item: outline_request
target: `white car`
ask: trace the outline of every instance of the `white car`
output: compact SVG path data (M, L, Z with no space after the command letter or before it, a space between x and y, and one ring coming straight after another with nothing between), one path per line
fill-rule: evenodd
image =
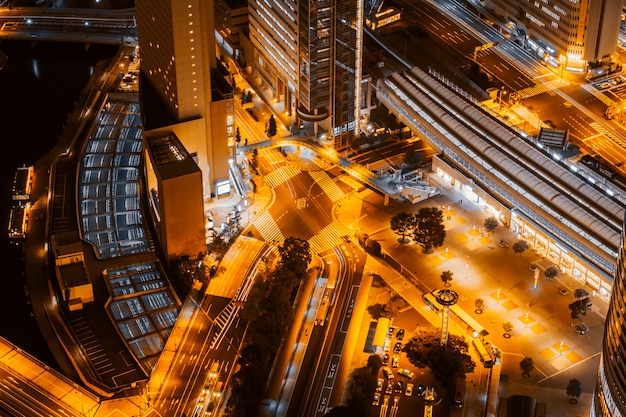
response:
M414 385L412 383L408 383L405 392L405 396L412 396L413 392Z
M376 393L377 392L381 392L383 388L384 380L381 378L380 377L377 381Z
M375 394L373 397L372 405L374 406L378 406L379 405L380 397L378 394Z
M399 369L397 372L398 374L406 377L411 379L415 376L414 372L411 371L403 368L404 369Z

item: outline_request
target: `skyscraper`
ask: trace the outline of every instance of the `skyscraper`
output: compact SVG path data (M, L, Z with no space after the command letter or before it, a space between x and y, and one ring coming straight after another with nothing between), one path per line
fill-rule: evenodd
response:
M170 259L206 251L206 219L212 199L231 192L229 169L233 156L235 130L233 96L228 73L216 58L214 9L212 0L136 0L136 9L141 75L140 82L142 123L147 172L147 185L151 216L165 256Z
M234 135L234 112L231 86L219 71L216 57L214 9L212 0L137 0L135 4L141 66L142 113L145 136L160 136L169 131L174 133L198 165L203 174L204 194L205 200L230 192L229 177L229 161L232 151ZM155 110L155 101L164 108L166 112Z
M263 81L273 92L276 99L283 102L288 115L296 116L296 121L313 123L317 137L319 126L336 149L346 147L359 130L359 117L361 94L361 71L363 16L363 0L319 0L315 1L301 0L249 0L250 38L254 51L254 57L248 59Z
M583 70L588 62L594 62L607 58L616 51L623 0L543 0L539 1L517 0L480 0L486 9L501 17L508 26L513 27L519 34L530 36L529 41L536 51L554 64L561 64L572 70Z
M625 314L626 308L626 221L622 231L622 240L614 280L610 303L605 322L605 331L602 354L598 375L595 397L591 415L609 417L626 416L626 318Z

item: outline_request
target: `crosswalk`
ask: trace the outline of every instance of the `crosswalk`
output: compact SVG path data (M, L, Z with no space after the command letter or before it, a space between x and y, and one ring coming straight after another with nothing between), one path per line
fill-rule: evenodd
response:
M311 176L314 180L322 189L327 196L334 202L344 197L344 193L331 177L327 173L326 171L312 171L309 172Z
M298 168L288 164L280 167L274 170L264 177L264 178L270 186L270 187L274 188L282 184L301 172Z
M280 244L284 241L284 237L280 229L273 218L270 213L266 210L254 220L253 224L258 231L266 242L276 242Z
M597 98L598 99L608 106L610 106L615 103L613 100L608 97L603 93L597 90L593 85L589 84L583 84L582 87Z
M549 83L541 83L533 86L525 88L516 92L516 94L519 99L523 99L531 97L553 90L558 87L553 85Z
M345 239L348 233L342 224L338 221L334 221L322 229L319 233L308 240L312 254L316 254L323 253L341 244Z
M588 125L595 130L600 134L610 139L621 147L626 149L626 141L617 136L610 131L599 123L597 122L592 122Z

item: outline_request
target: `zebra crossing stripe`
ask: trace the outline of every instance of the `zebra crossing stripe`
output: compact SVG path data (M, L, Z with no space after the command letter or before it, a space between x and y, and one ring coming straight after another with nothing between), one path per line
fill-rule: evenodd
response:
M344 237L348 234L339 222L333 221L308 241L313 254L323 253L339 245L343 242Z
M544 93L553 89L544 84L537 84L537 85L520 90L516 92L516 94L519 98L523 99L527 98Z
M267 210L257 217L253 223L255 227L261 235L263 239L267 242L275 241L282 242L284 241L284 237L282 233L274 220Z
M344 197L344 193L331 177L327 173L326 171L311 171L309 173L314 180L322 189L326 195L330 198L333 203Z
M278 186L282 184L300 173L301 171L291 165L284 165L276 169L265 176L265 179L269 185L273 188Z

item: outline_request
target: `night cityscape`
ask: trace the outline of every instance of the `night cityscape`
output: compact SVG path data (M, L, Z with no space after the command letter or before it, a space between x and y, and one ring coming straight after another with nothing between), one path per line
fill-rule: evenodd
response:
M0 166L0 214L8 228L1 237L6 281L0 296L0 416L55 416L489 417L626 416L626 216L626 133L623 115L626 87L622 64L626 55L626 3L621 0L135 0L0 0L0 115L8 146Z

